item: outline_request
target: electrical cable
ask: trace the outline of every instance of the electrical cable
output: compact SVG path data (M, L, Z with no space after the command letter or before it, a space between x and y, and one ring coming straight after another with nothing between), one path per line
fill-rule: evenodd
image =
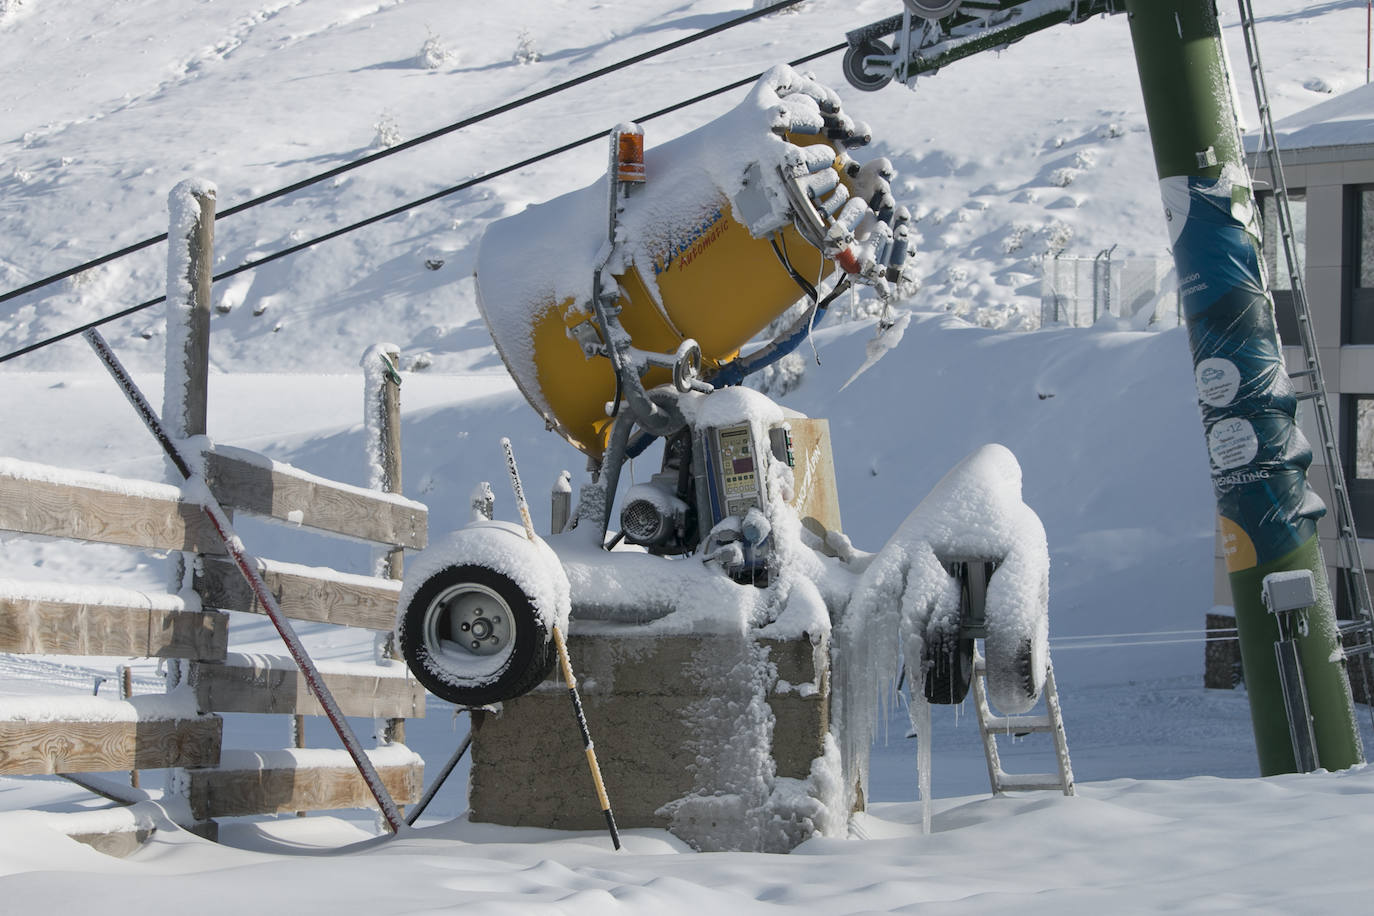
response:
M265 256L244 262L233 268L214 275L211 280L215 282L255 268L467 189L479 184L605 138L610 133L608 129L587 136L388 210ZM159 304L167 300L164 294L0 356L2 363ZM760 72L658 110L634 120L641 123L667 115L705 100L755 82L764 74ZM798 66L847 48L847 43L840 43L790 62L789 66Z
M231 216L399 153L601 77L797 4L803 0L783 0L769 7L751 12L650 50L503 104L374 153L287 185L216 213L215 220ZM137 252L167 240L167 233L162 233L0 295L1 303L60 281L92 268Z

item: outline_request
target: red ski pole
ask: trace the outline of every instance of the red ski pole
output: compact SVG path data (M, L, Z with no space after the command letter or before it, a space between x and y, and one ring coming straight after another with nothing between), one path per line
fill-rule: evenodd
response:
M399 832L404 823L401 813L382 781L379 773L366 755L338 705L264 580L229 523L227 515L213 495L203 475L192 469L125 368L96 329L84 331L84 337L109 371L146 426L188 484L189 496L199 504L236 566L245 578L283 640L306 681L357 767L393 833Z

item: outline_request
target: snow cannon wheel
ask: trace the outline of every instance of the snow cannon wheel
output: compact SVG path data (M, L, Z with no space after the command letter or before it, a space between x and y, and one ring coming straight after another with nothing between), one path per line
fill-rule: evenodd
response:
M944 705L956 705L964 701L971 686L974 667L974 637L966 634L966 624L983 621L988 579L993 568L991 563L972 561L951 564L950 571L959 583L960 605L956 632L951 632L945 621L933 621L925 636L925 677L924 696L929 703Z
M511 578L481 565L456 565L441 569L422 584L405 609L401 643L404 659L417 680L434 695L460 706L475 707L513 699L530 691L550 674L556 657L550 633L541 620L529 596Z
M998 711L1005 715L1017 715L1027 712L1037 703L1046 681L1048 666L1048 615L1041 613L1030 625L1011 628L997 628L990 622L985 648L989 698Z
M872 73L865 66L865 58L872 56L891 56L894 52L882 41L875 38L869 38L852 45L846 51L841 65L847 81L856 88L862 91L878 91L890 83L894 77L891 72Z

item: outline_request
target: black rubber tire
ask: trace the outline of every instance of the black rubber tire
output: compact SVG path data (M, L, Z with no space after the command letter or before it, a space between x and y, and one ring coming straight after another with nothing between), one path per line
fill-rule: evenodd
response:
M892 49L879 39L869 38L851 46L846 50L842 64L844 74L849 83L861 91L876 91L882 89L892 81L892 74L875 75L867 72L863 66L864 58L870 55L892 55Z
M1040 691L1035 686L1035 663L1031 639L1026 639L1021 641L1015 657L1015 666L1018 678L1018 685L1027 701L1032 702L1038 701Z
M404 613L400 642L403 656L412 674L431 694L460 706L475 707L510 700L529 692L549 675L556 658L550 632L541 621L528 595L510 578L487 567L469 564L446 567L426 580L414 594ZM468 677L457 674L433 656L431 639L426 637L435 622L430 619L431 613L444 613L436 604L445 601L447 593L464 586L474 586L498 597L509 617L515 634L509 655L479 676Z

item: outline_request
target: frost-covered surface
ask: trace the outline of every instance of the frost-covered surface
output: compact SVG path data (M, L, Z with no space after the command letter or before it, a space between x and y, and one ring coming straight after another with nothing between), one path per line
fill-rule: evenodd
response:
M314 767L353 769L354 763L346 751L335 749L309 748L301 749L287 749L268 751L223 750L219 768L229 770L285 769ZM403 745L394 744L383 747L365 749L366 756L377 766L403 766L420 762L419 756Z
M831 422L846 531L860 549L880 546L949 467L985 441L1006 443L1023 467L1024 499L1043 519L1052 553L1052 647L1081 797L991 798L972 716L935 709L933 835L921 838L907 710L897 702L871 753L870 815L856 819L854 840L810 841L795 856L695 855L662 831L626 831L627 851L612 854L604 837L455 823L378 849L333 857L291 855L304 845L336 846L376 831L371 815L223 825L227 848L165 830L139 858L116 862L41 826L48 812L101 804L59 779L0 778L0 864L7 907L146 914L150 898L193 901L206 914L256 912L265 901L296 912L349 912L365 900L400 911L545 909L596 915L618 907L663 913L900 911L1097 913L1118 909L1367 909L1370 771L1258 780L1245 694L1201 689L1201 616L1211 609L1214 512L1185 336L1096 329L1014 334L929 315L930 309L1003 320L1039 306L1038 258L1048 251L1163 254L1167 240L1124 16L1049 31L922 79L916 91L847 92L836 55L810 65L873 130L900 175L894 195L917 205L912 235L924 281L902 343L840 394L874 334L872 321L817 330L821 358L783 402ZM386 110L407 137L737 15L746 4L617 0L596 6L513 0L507 4L179 2L25 1L0 24L2 41L25 52L0 55L4 101L0 284L5 289L167 228L166 190L194 173L216 181L222 208L362 152ZM405 372L405 493L428 504L435 535L465 524L474 483L505 480L497 437L514 439L541 532L545 490L566 466L583 482L580 458L545 431L493 354L473 301L474 243L490 220L593 182L606 166L599 143L215 287L210 433L323 475L364 486L357 358L375 340L401 344ZM218 268L402 202L476 171L611 125L839 40L843 31L898 12L897 0L808 0L802 11L753 24L486 125L217 226ZM82 342L71 342L6 365L0 454L130 478L161 480L163 456ZM1334 97L1306 85L1362 85L1364 4L1275 0L1256 6L1276 118ZM158 248L62 285L53 298L5 303L4 350L163 292L166 252ZM2 536L4 576L108 582L151 592L166 586L160 560L131 550ZM235 521L254 551L311 565L370 572L371 552L243 518ZM147 313L102 329L157 404L165 344L160 316ZM425 719L409 721L406 741L434 766L454 751L467 726L434 700ZM371 658L370 637L301 625L317 660ZM722 113L723 99L647 124L651 146ZM236 649L280 653L280 641L262 616L234 615ZM286 740L273 717L233 717L231 744L268 747ZM461 57L434 72L413 65L429 24ZM425 815L431 825L463 813L463 764ZM1029 740L1002 743L1007 768L1032 773L1051 766ZM11 675L14 657L0 657L5 694L53 693L52 683ZM545 58L524 67L509 62L521 27L531 30ZM1234 63L1245 59L1233 4L1219 7ZM639 479L658 464L652 452L636 463ZM329 741L310 720L311 745ZM515 518L507 495L496 515Z
M112 475L41 464L10 458L0 458L0 473L18 479L77 488L89 488L123 496L140 497L150 499L175 500L182 496L182 488L166 484L116 477Z
M0 594L9 600L63 602L97 605L101 604L173 612L200 609L199 597L193 593L182 595L140 591L114 586L71 584L60 582L0 578Z
M385 448L382 426L382 407L385 388L390 383L388 374L400 368L392 364L391 354L400 351L395 344L383 343L371 346L364 353L360 361L364 376L363 397L363 407L366 449L367 489L382 491L387 479Z
M132 722L198 718L195 694L187 689L167 694L136 696L124 701L96 696L86 697L7 698L0 706L0 719L21 722Z
M371 589L394 590L399 593L402 586L400 581L381 578L375 576L343 572L327 567L308 566L279 560L261 559L259 562L264 573L275 573L287 575L298 575L337 583L343 585Z
M960 619L960 588L947 567L956 561L984 561L999 564L988 583L986 599L986 649L989 697L1003 714L1023 713L1032 706L1044 682L1048 647L1049 555L1042 523L1021 498L1021 470L1013 455L1002 445L985 445L944 476L868 564L835 632L838 682L836 715L845 760L862 782L867 782L867 750L873 742L878 698L889 693L903 664L911 684L923 684L927 665L922 652L929 636L937 632L957 636ZM1033 693L1024 689L1019 657L1030 652Z
M186 350L191 334L194 289L191 280L193 266L188 242L201 218L200 198L204 197L213 202L217 192L213 182L194 178L180 181L168 194L168 210L169 214L166 287L166 346L164 398L161 416L172 437L180 437L194 431L188 430L188 392L189 374L192 370Z
M408 678L406 666L399 663L377 664L336 660L327 660L317 664L316 668L321 674L348 675L367 677L404 679ZM229 652L222 663L229 666L254 668L261 671L280 670L299 670L290 655L258 653Z
M215 444L212 449L218 454L267 470L284 474L302 482L321 485L326 487L411 509L425 509L425 504L398 494L383 492L364 486L357 486L309 472L250 450Z

